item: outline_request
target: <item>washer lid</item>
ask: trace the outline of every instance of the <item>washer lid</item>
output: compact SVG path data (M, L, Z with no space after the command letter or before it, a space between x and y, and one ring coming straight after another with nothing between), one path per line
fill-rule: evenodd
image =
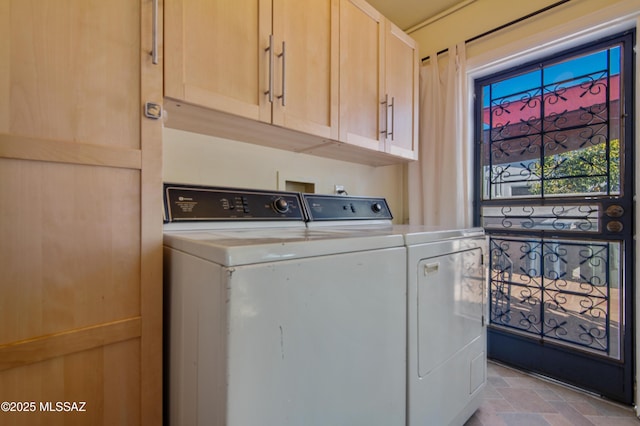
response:
M481 237L485 234L482 228L470 228L452 229L440 227L421 226L413 225L397 225L395 228L397 232L404 234L404 238L407 246L411 246L416 245L452 239L456 239L470 237Z
M401 235L393 234L384 229L374 230L364 233L340 232L333 230L298 228L246 228L242 229L218 229L191 231L164 231L164 245L225 266L235 266L329 255L358 252L404 246L404 241Z

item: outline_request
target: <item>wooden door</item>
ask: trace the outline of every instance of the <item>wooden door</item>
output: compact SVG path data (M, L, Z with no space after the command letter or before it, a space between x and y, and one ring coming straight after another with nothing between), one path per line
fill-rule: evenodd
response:
M385 151L392 154L412 159L417 159L418 139L418 84L419 78L418 63L418 51L417 42L392 23L387 20L386 39L386 91L388 98L386 143Z
M269 88L269 56L269 36L271 32L271 0L166 0L165 28L165 97L266 122L271 122L271 106L265 93Z
M338 85L339 77L338 34L339 0L312 0L304 1L274 0L273 22L275 65L274 77L275 97L273 105L273 124L327 138L338 139Z
M106 2L9 0L0 4L0 218L0 401L29 403L27 412L0 412L0 423L13 425L32 424L157 425L162 422L162 322L161 257L161 122L142 118L142 101L161 102L162 68L151 63L152 1L113 0ZM58 403L74 403L85 411L55 412Z
M341 141L375 150L384 150L381 140L381 124L382 113L386 114L386 106L381 103L384 99L384 70L382 66L384 59L383 39L384 35L384 17L367 3L361 0L341 0L340 7L340 126L339 134Z

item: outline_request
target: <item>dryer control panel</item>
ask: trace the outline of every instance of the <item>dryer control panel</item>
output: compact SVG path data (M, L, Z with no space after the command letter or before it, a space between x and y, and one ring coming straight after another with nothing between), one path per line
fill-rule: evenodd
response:
M214 221L269 220L306 221L300 193L279 191L270 191L174 184L164 184L165 222L188 221Z
M336 195L302 194L310 221L363 220L391 220L393 217L385 198L377 197L360 197Z

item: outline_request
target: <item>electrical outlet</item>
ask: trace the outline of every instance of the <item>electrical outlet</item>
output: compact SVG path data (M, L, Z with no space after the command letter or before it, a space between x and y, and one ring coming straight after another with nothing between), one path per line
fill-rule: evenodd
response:
M346 194L346 192L344 188L344 185L337 185L337 183L334 187L334 190L335 194L342 195Z

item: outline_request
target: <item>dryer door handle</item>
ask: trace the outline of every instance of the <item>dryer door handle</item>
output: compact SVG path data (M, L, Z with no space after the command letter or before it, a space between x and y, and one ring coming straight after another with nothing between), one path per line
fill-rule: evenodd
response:
M424 268L424 275L427 275L438 272L439 268L439 262L434 262L436 263L430 263L425 265Z

